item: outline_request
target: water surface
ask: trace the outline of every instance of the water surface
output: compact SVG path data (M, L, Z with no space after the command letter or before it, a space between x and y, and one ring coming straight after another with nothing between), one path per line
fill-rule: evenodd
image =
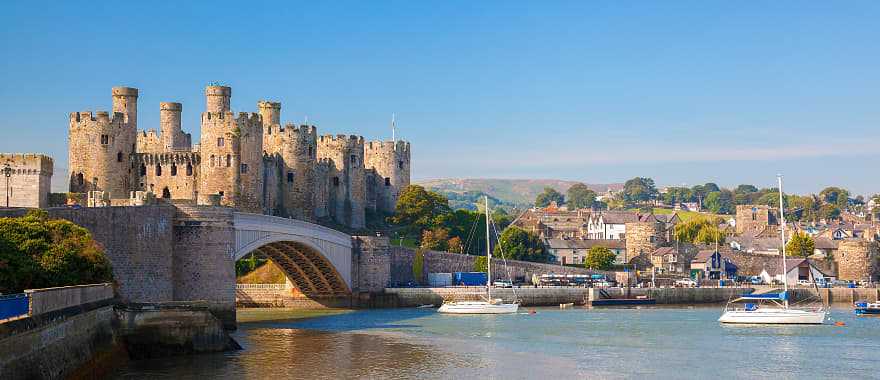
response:
M245 349L236 352L131 362L117 372L116 378L250 378L254 379L379 378L607 378L765 378L878 378L877 360L880 356L880 318L855 318L847 308L832 311L832 321L844 321L846 326L725 326L717 324L720 308L685 308L651 307L624 309L576 309L529 308L516 315L478 316L442 315L431 309L400 309L366 310L306 320L241 324L234 336Z

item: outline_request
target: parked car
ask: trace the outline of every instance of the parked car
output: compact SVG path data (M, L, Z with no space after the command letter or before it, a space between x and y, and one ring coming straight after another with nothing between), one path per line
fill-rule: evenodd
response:
M493 286L499 288L512 288L513 286L512 282L508 280L497 280L493 282Z
M764 283L763 278L759 276L752 276L749 278L749 282L754 285L760 285Z
M812 282L808 280L798 280L797 283L799 285L803 285L808 286L812 285Z
M681 279L676 281L675 282L675 286L680 287L695 287L698 285L697 284L694 280L690 279Z

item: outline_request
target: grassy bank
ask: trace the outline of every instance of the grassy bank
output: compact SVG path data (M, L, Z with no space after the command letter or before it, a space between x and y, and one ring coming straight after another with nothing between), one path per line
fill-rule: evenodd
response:
M311 318L347 313L354 311L349 309L311 309L305 310L301 309L281 308L238 308L236 318L238 323L261 322L269 321L292 320Z

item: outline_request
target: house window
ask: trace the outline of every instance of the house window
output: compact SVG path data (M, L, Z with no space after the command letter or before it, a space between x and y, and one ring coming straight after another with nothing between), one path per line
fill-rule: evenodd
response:
M334 177L333 180L333 186L337 186L338 188L339 184L339 179L338 177Z
M756 221L756 215L753 211L752 216L752 220L755 221Z
M224 138L220 137L221 138L217 138L217 146L219 147L223 147L225 145L225 141Z
M186 175L188 176L192 176L193 174L193 168L191 164L189 162L186 167Z
M226 167L230 167L231 165L231 155L227 155L226 158Z
M292 172L288 172L287 175L287 182L289 183L293 183L294 181L294 173Z
M248 172L248 165L246 164L241 164L241 173L243 173L243 174Z
M106 145L109 144L109 137L108 135L102 134L100 138L101 143L102 145Z
M123 155L121 151L117 153L117 162L123 162Z
M385 186L390 186L391 184L389 176L384 178Z
M162 168L160 164L157 164L155 170L156 176L161 176L162 174Z

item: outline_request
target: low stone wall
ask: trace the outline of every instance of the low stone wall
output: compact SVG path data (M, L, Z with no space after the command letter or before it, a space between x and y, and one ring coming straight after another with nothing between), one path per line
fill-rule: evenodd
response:
M415 250L403 247L390 247L391 252L389 281L390 285L413 283L424 283L428 273L470 272L474 270L474 263L476 256L434 251L425 251L424 256L424 262L422 278L418 280L414 278L412 269ZM609 274L605 272L588 270L584 268L571 267L512 260L507 260L504 267L504 260L497 258L493 258L493 280L506 279L509 271L512 278L527 282L530 282L533 275L550 274Z
M509 301L515 299L514 294L522 302L521 306L556 306L563 303L574 303L580 305L584 304L587 299L600 299L598 288L584 288L548 287L540 288L493 289L493 296ZM689 304L724 303L740 294L749 293L754 290L750 288L630 288L630 297L645 295L656 300L658 304ZM410 307L429 304L439 305L446 299L479 299L480 295L484 294L484 287L448 287L446 288L391 288L385 289L386 294L393 294L398 297L399 307ZM625 288L605 288L605 292L613 297L623 296L627 293Z
M118 345L113 333L113 306L107 305L90 310L72 310L56 311L0 324L0 379L50 379L74 377L89 378L99 378L106 374L102 369L107 367L97 364L101 358L112 357L111 362L117 362L125 359L124 350Z
M655 299L657 304L694 304L717 303L725 303L729 300L743 294L751 293L755 290L751 288L743 288L726 287L722 288L630 288L629 293L630 297L644 296ZM626 295L628 289L622 288L609 288L604 291L612 297L622 297ZM591 299L600 299L599 290L594 288L589 290Z
M114 290L110 283L70 286L50 288L25 290L29 298L29 315L34 316L85 304L108 300L114 298Z
M557 306L564 303L584 304L589 288L569 288L559 287L557 288L500 288L491 290L493 298L501 298L507 301L519 299L522 306ZM477 300L486 292L484 287L449 287L447 288L391 288L385 289L386 294L393 294L397 296L399 307L411 307L430 304L439 305L446 299L467 300Z
M235 292L236 307L271 307L305 309L342 308L355 307L353 297L341 297L337 296L323 297L308 297L300 293L294 288L285 284L237 284Z

